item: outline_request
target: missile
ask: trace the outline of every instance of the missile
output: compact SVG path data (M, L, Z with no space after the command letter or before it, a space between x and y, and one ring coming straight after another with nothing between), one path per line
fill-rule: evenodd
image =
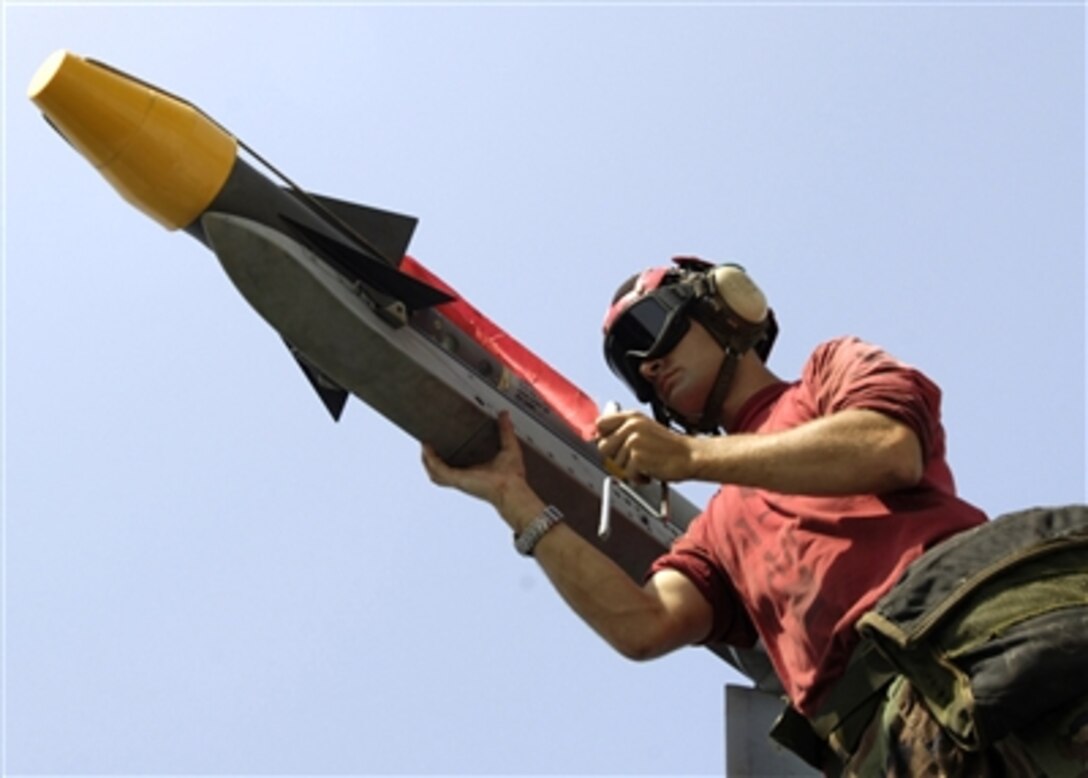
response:
M279 335L333 418L338 420L352 394L418 440L431 442L444 460L461 467L490 460L498 450L497 414L508 411L523 447L529 482L545 501L558 506L572 527L639 581L650 564L684 529L698 510L681 495L661 484L634 486L610 476L592 441L597 405L568 380L471 305L450 286L407 253L417 218L303 190L230 132L190 102L106 64L62 50L50 55L33 75L27 92L48 123L130 203L170 231L181 230L210 249L242 296ZM773 677L763 652L714 647L716 652L759 684ZM597 532L601 502L607 503L609 532Z

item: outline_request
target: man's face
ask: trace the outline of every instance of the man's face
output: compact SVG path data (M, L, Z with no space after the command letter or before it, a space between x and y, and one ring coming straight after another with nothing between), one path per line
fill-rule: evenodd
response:
M657 397L667 406L691 423L697 422L702 415L707 398L712 389L725 352L704 327L696 321L692 321L689 330L670 352L661 357L644 361L639 368L640 373L652 386Z

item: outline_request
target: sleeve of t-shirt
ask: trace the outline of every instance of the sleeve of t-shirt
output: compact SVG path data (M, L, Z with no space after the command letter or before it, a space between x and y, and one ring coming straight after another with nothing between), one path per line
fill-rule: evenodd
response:
M676 570L688 578L710 604L714 615L713 626L703 644L721 642L743 647L750 647L756 643L757 634L730 580L715 562L703 537L709 523L704 513L692 521L684 535L674 541L669 551L655 560L647 574L647 579L663 569L668 568Z
M848 409L866 409L879 412L905 424L913 430L919 439L925 461L944 455L944 437L940 419L940 390L929 378L915 368L902 362L880 348L855 338L844 338L823 344L817 348L804 370L803 381L810 389L817 414L827 415Z

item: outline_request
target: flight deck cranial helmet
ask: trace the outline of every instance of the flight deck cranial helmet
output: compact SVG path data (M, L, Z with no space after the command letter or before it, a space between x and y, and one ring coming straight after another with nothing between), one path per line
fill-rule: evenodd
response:
M613 372L632 389L640 401L651 403L656 419L666 425L673 421L689 432L718 432L721 426L721 406L729 389L740 357L753 348L763 361L767 360L778 331L774 314L767 306L765 297L740 265L730 264L717 266L695 257L675 257L673 267L652 268L632 277L619 288L604 321L604 348L606 360ZM662 357L672 351L688 331L692 320L698 321L724 350L723 360L699 420L693 424L663 403L639 369L645 361Z

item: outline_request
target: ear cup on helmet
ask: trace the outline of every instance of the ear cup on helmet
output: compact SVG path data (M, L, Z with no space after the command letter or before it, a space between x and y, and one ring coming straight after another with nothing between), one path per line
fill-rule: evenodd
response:
M711 278L718 295L728 308L747 323L760 324L767 318L768 307L765 295L746 272L738 265L722 265L710 271Z

